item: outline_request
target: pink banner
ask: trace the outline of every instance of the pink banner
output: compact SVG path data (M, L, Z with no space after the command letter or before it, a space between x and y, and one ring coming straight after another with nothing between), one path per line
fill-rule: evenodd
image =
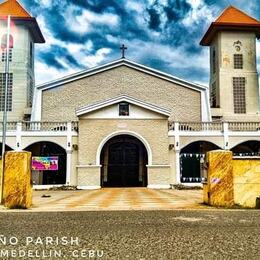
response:
M32 157L32 170L40 170L44 171L48 170L50 171L54 171L58 170L58 157L56 156L52 156L54 157Z

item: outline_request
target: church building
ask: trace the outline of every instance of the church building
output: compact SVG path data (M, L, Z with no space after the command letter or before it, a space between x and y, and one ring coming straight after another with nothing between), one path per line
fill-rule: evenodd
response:
M201 46L210 46L210 81L209 88L162 72L127 59L122 54L122 58L100 66L89 69L34 87L34 44L45 41L36 20L16 0L8 0L0 5L0 16L4 17L9 14L17 30L11 31L9 60L10 66L8 93L8 121L18 121L13 133L11 127L7 143L8 149L31 151L34 158L58 157L58 169L51 171L33 169L34 185L72 185L82 189L91 189L105 187L132 187L169 188L175 184L190 184L199 183L203 180L202 167L206 152L215 149L231 150L236 154L242 156L260 156L260 132L259 87L256 63L256 38L260 38L260 22L234 7L230 6L212 23L201 41ZM3 112L4 70L2 73L0 107ZM0 31L1 47L6 43L6 32ZM2 64L6 58L6 50L2 47ZM2 17L1 25L7 22Z

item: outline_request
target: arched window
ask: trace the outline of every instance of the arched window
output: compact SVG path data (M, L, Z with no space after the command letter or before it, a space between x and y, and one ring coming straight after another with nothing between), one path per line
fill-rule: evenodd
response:
M1 43L2 55L2 61L3 63L6 59L6 55L7 41L7 34L4 34L1 39ZM12 35L9 35L9 61L12 61L12 50L14 46L14 42L13 37Z
M1 39L1 47L2 49L6 49L7 47L7 34L4 34ZM9 35L9 48L12 49L14 45L13 36L11 35Z

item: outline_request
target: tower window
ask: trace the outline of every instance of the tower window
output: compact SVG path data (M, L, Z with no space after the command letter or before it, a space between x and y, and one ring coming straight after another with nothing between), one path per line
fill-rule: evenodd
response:
M129 116L129 104L125 102L123 102L119 104L119 116Z
M243 69L243 55L241 54L234 54L234 69Z
M245 78L243 77L233 77L233 93L234 109L234 113L241 114L247 113L246 112L246 105L245 86Z
M2 54L1 58L2 56L1 61L4 62L6 61L6 53L7 55L6 50L2 50ZM9 62L13 61L12 60L12 49L9 49Z
M214 108L216 107L216 82L214 82L211 87L211 91L210 96L211 107Z
M212 108L218 108L220 107L219 100L219 90L217 85L216 82L213 82L211 86L210 95L210 103Z
M29 62L31 69L33 66L33 44L34 43L30 42L29 51Z
M4 34L1 39L1 43L2 55L2 59L1 57L2 62L6 61L6 57L7 53L6 48L7 50L7 34ZM12 50L14 46L14 42L13 37L12 35L9 35L9 60L11 63L12 59Z
M212 55L212 70L214 74L216 71L216 52L215 48L213 48Z
M13 82L13 74L11 73L9 73L8 79L7 96L7 111L12 111L12 100ZM4 111L4 107L5 91L5 84L6 74L4 73L0 73L0 111Z
M32 107L33 96L34 84L32 77L29 77L28 80L29 85L28 83L27 95L27 107Z

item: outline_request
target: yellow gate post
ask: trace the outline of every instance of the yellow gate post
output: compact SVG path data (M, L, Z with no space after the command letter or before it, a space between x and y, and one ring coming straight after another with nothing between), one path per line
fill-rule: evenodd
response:
M232 153L231 151L215 150L216 151L211 151L207 153L207 158L206 158L208 170L207 168L207 183L203 185L204 191L204 203L214 206L222 206L229 207L234 205L234 193L233 174Z
M3 193L3 201L5 206L9 208L27 208L31 207L32 203L32 189L31 166L31 153L23 151L19 152L10 151L5 154L4 174Z

